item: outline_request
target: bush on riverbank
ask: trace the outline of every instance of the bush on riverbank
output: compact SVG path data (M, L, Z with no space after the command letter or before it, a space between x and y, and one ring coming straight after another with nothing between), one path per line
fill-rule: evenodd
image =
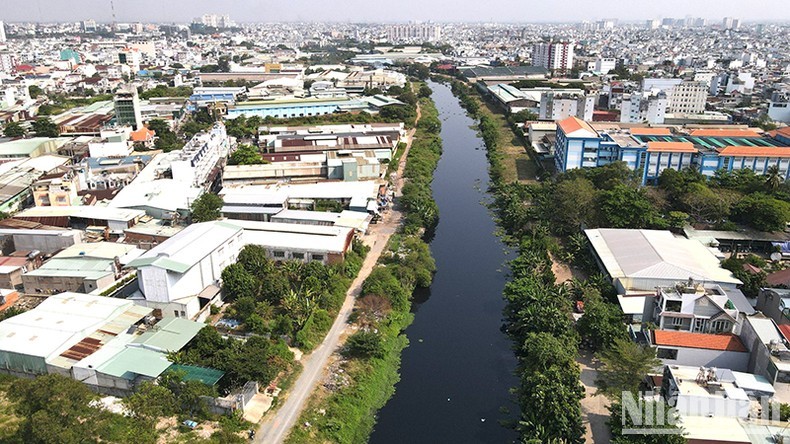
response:
M565 286L556 284L548 251L553 244L546 229L531 219L531 209L524 203L530 195L530 188L518 183L503 183L503 155L499 150L500 143L497 125L487 112L481 110L472 90L461 81L452 80L453 91L469 114L478 120L478 128L486 146L491 180L500 225L506 230L511 242L519 246L519 256L510 263L511 281L506 284L503 294L506 301L505 315L505 330L513 342L518 362L517 372L520 382L515 394L521 413L516 428L523 442L554 442L581 443L584 430L581 418L581 400L585 394L580 382L580 369L574 358L580 340L573 325L571 300Z

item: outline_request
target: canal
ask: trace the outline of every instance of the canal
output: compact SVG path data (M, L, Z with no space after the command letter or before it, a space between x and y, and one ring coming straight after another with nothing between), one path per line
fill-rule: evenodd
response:
M504 304L502 292L507 276L504 262L511 258L509 251L495 234L496 225L484 203L492 197L487 192L489 181L484 145L473 126L475 122L469 118L447 85L429 82L442 124L443 153L434 176L432 190L440 212L440 219L431 247L438 269L430 289L416 293L413 308L416 320L405 330L411 345L403 351L400 381L393 397L381 411L370 439L371 444L436 443L505 443L515 441L518 434L501 426L499 421L517 415L517 406L510 401L509 389L517 385L517 379L513 374L516 364L509 340L500 330ZM509 409L512 413L504 414L501 407Z

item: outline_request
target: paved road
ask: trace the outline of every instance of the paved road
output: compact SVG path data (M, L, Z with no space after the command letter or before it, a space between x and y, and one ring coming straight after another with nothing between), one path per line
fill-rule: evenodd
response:
M291 428L295 425L311 394L321 379L325 368L330 357L338 347L340 339L348 326L348 318L354 306L356 297L360 294L363 283L375 266L391 235L395 232L401 221L401 213L393 209L387 213L379 223L371 226L370 233L363 239L371 248L358 275L351 285L337 317L322 343L309 355L305 355L302 359L303 371L295 382L284 403L273 415L264 419L257 432L254 443L279 444L285 440ZM411 129L407 144L401 157L397 172L396 195L400 195L400 190L403 184L403 173L415 130ZM417 111L417 120L419 120L421 113L418 106Z

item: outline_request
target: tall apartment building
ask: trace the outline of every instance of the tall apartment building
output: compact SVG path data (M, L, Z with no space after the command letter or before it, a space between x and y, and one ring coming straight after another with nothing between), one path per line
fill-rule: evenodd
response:
M664 124L666 111L669 104L669 100L664 92L660 92L656 94L635 92L629 96L623 98L620 107L621 111L620 118L620 123L641 123L646 122L652 124Z
M207 132L198 133L184 146L176 160L171 161L171 169L174 180L189 183L196 187L203 187L212 181L217 171L217 165L220 159L228 155L230 141L224 125L218 122Z
M705 112L705 105L709 87L705 82L699 81L684 81L674 87L669 94L669 102L668 113L695 114L699 114Z
M725 17L722 23L722 27L725 29L739 29L740 25L740 19L735 18L731 17Z
M562 120L572 116L583 120L592 121L594 107L597 100L597 95L593 94L577 94L546 92L541 98L539 118L542 120Z
M533 66L541 66L551 70L555 70L566 71L572 69L573 65L574 51L574 47L573 43L567 42L555 42L551 43L538 43L533 46L532 59Z
M6 42L7 37L6 36L4 22L2 21L0 21L0 43Z
M7 73L11 73L15 69L16 63L16 59L14 55L8 52L0 52L0 72Z
M232 27L234 24L228 15L205 14L195 21L199 22L208 27L221 28L225 28Z
M139 97L136 88L131 87L127 89L123 88L119 89L115 94L114 99L114 105L116 122L119 126L124 125L131 125L135 130L140 129L143 125Z
M404 42L433 42L441 40L441 29L438 25L430 24L401 24L390 26L387 31L388 35L388 39L391 43Z

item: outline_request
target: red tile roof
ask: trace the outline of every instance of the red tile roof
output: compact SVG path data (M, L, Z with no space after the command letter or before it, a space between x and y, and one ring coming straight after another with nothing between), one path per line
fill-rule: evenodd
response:
M786 269L771 273L766 276L766 282L771 286L785 285L790 284L790 269Z
M724 351L747 352L747 350L739 338L732 334L723 334L719 335L661 330L653 330L654 344L658 346L668 346L703 349Z
M130 137L132 141L136 142L138 141L143 142L147 141L151 139L155 136L155 132L145 127L141 127L141 128L135 131L131 132Z
M778 327L780 331L786 340L790 341L790 325L778 325Z
M643 135L648 136L646 135L664 136L664 135L668 136L672 135L672 134L669 128L653 128L642 127L638 128L631 128L630 131L632 135Z
M695 153L698 151L691 142L648 142L648 152L666 152Z
M581 130L588 131L592 133L597 134L593 128L589 124L582 120L572 116L565 119L557 122L559 126L566 135L570 134L576 131Z
M763 157L790 157L790 148L786 147L763 147L741 146L728 146L719 151L720 155L725 156Z
M697 137L703 136L718 137L759 137L761 135L751 130L737 129L699 129L697 130L693 130L690 135Z

